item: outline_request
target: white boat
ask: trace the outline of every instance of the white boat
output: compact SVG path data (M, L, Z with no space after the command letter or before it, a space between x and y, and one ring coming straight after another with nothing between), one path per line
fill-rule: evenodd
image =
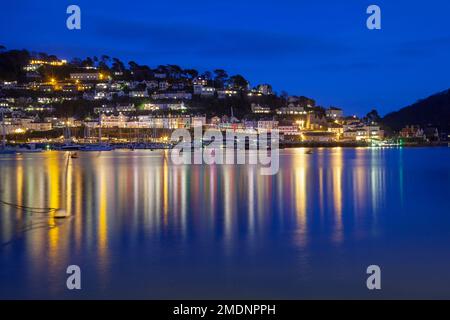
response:
M65 144L61 146L57 146L53 148L56 150L61 151L76 151L81 149L82 147L81 145L73 144Z

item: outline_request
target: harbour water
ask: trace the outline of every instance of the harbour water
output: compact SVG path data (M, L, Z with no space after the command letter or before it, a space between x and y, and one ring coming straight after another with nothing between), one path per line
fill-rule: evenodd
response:
M81 153L77 159L68 159L68 153L54 151L32 154L0 155L0 299L49 298L53 299L74 298L213 299L393 298L450 298L450 148L415 148L393 149L343 148L315 149L311 155L300 148L280 150L280 172L273 176L262 176L255 165L174 165L168 162L167 150L148 150ZM373 264L380 265L382 273L382 291L369 291L366 287L366 267ZM70 291L66 289L66 268L70 265L81 266L82 289ZM44 208L58 208L68 211L70 218L58 220L52 218L52 212Z

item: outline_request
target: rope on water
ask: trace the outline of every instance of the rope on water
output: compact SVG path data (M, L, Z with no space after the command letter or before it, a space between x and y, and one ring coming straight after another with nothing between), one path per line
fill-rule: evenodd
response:
M8 202L1 200L0 199L0 204L1 204L25 211L26 211L34 213L50 213L59 210L58 208L43 208L26 206Z

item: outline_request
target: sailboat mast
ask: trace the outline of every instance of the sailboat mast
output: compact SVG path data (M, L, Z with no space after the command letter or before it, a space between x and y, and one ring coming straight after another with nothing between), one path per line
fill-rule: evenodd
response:
M102 126L101 121L101 115L99 115L99 124L98 122L99 128L99 135L98 140L99 138L99 143L101 143L102 135L101 130Z
M2 109L0 109L1 110L2 126L2 148L4 149L6 146L6 131L4 117L4 110Z

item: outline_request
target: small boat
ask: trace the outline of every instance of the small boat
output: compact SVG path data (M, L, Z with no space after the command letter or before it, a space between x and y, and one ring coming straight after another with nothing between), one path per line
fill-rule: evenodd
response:
M74 159L78 158L78 154L76 152L72 152L70 155L70 158Z
M309 150L306 150L305 153L306 154L310 155L314 153L313 152L310 148Z
M56 210L53 216L53 218L58 219L63 219L69 217L69 215L67 211L62 209L57 209L59 210Z

